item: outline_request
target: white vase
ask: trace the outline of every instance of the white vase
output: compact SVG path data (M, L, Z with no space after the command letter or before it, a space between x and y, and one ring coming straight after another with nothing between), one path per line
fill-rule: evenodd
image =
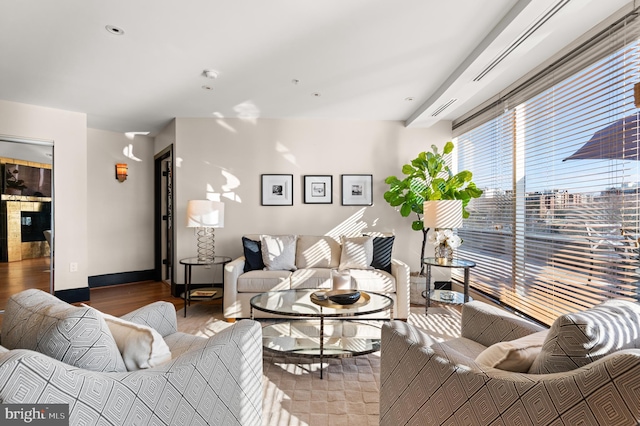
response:
M410 275L410 304L424 305L427 300L421 295L426 289L426 275L420 275L419 272L412 272Z
M332 288L334 290L346 290L351 289L351 277L350 272L347 268L346 270L333 269L331 270Z

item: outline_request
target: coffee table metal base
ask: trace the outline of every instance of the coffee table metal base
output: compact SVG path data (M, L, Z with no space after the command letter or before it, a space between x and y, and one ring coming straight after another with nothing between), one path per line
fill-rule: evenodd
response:
M371 329L359 325L369 323L366 319L360 320L356 317L389 311L389 319L393 319L393 300L388 296L377 293L367 294L367 303L360 305L355 304L351 305L324 306L325 304L312 301L313 294L321 290L305 289L307 290L288 290L260 293L250 299L250 319L254 319L254 310L262 311L281 316L291 317L291 321L285 321L263 327L263 346L268 350L286 354L295 354L318 357L322 365L325 357L346 357L365 354L379 350L380 328L376 329L375 339L368 333ZM319 377L323 378L323 369L321 368ZM356 328L352 323L358 323ZM363 330L367 332L363 337Z
M380 350L380 326L369 323L362 323L355 321L344 320L338 321L302 320L298 321L285 321L263 326L263 345L264 349L274 353L289 355L299 355L324 358L343 358L368 354ZM314 329L318 331L312 335L308 332ZM357 329L357 334L351 331ZM323 325L324 330L319 329Z

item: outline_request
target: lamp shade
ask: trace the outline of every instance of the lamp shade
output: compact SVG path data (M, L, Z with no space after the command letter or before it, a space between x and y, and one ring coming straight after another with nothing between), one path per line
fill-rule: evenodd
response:
M205 200L189 200L187 206L187 227L223 228L224 224L224 203L215 201Z
M462 226L462 200L434 200L432 201L425 201L423 205L423 213L424 211L423 222L425 228L448 229L458 228Z

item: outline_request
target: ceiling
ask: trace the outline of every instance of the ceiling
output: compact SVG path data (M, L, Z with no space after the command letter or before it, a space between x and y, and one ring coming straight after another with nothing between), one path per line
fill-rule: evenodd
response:
M401 120L412 126L428 126L439 120L454 120L508 86L623 6L631 10L629 0L399 0L187 0L109 0L0 0L0 99L86 113L89 127L118 132L159 132L173 117L307 118L312 119ZM472 80L503 51L554 7L560 9L479 82ZM216 79L207 78L202 71L213 68L219 75ZM458 100L434 117L434 112L453 98ZM116 36L105 29L109 24L125 31Z

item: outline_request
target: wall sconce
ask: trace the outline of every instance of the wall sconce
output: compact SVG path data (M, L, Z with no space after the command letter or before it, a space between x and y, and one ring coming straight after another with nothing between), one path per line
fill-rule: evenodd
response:
M119 182L123 182L127 179L128 173L127 175L128 168L127 164L123 163L119 163L115 165L116 174L116 178Z

